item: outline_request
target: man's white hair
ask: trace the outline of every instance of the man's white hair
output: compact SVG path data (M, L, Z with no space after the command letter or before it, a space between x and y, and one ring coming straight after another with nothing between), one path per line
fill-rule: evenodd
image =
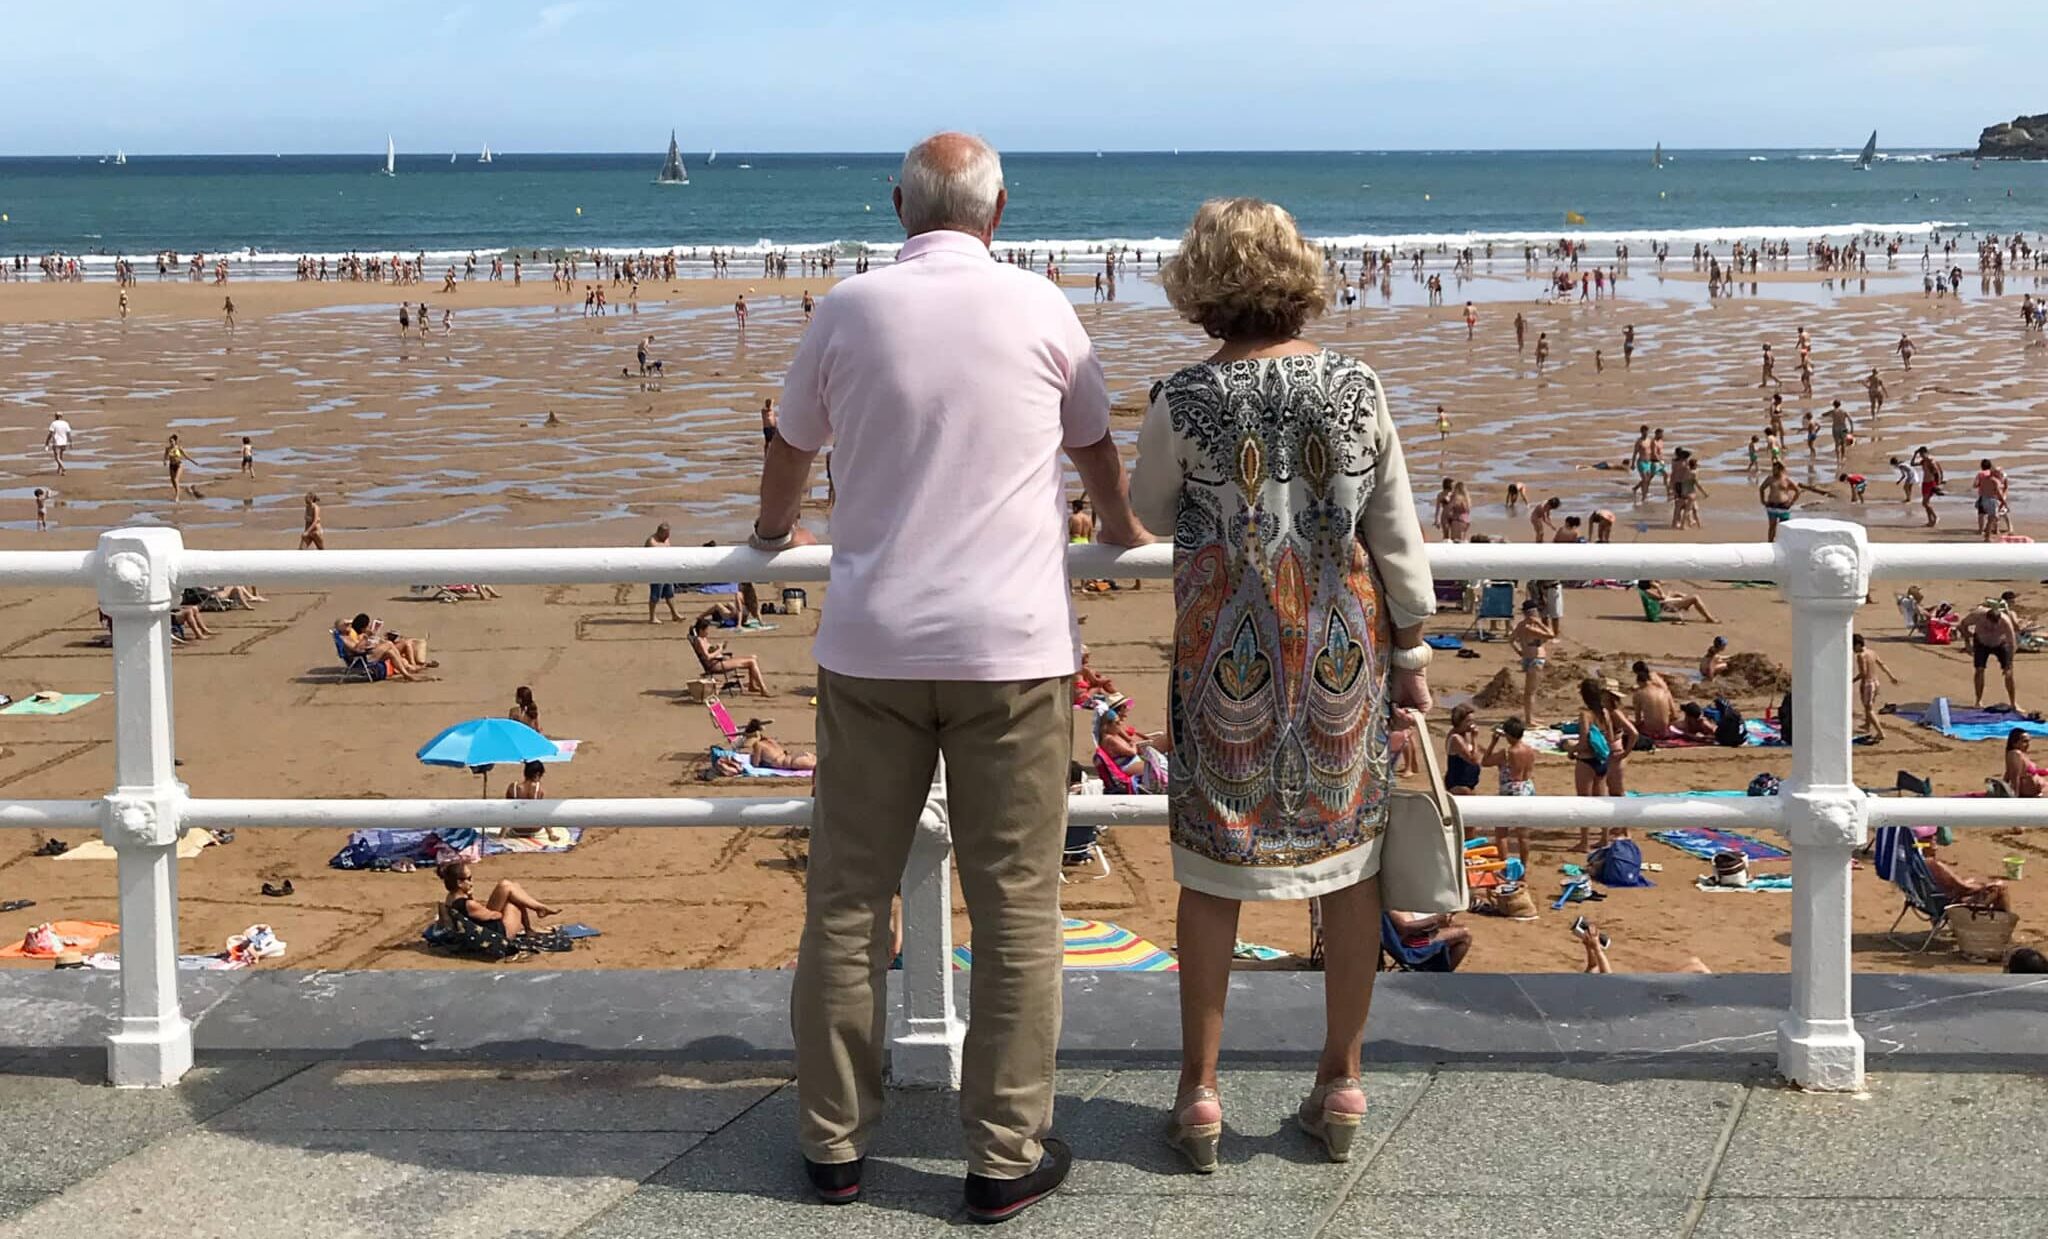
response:
M922 141L907 152L898 178L901 195L900 215L907 234L914 235L941 229L954 229L978 234L988 230L995 216L998 196L1004 188L1000 157L990 145L976 136L958 133L940 133Z

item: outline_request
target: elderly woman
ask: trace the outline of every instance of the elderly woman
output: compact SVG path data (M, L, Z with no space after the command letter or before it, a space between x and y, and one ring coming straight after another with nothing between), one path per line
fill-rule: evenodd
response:
M1347 1160L1367 1102L1360 1085L1360 1055L1380 943L1379 849L1393 783L1388 744L1389 706L1428 708L1422 623L1434 610L1432 583L1403 456L1377 375L1361 362L1300 340L1301 327L1326 306L1322 258L1283 209L1255 199L1205 202L1161 278L1173 307L1221 343L1208 360L1184 368L1164 382L1145 417L1133 485L1133 505L1149 528L1175 531L1176 626L1169 708L1172 741L1171 838L1177 880L1183 1063L1171 1137L1199 1172L1215 1170L1222 1120L1216 1074L1228 977L1242 899L1320 899L1327 934L1326 1035L1312 1090L1298 1108L1298 1123L1338 1161Z

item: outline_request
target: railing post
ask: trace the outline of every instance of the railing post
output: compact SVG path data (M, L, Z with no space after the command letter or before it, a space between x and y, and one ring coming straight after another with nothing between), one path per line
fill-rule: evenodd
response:
M1794 727L1792 776L1784 787L1786 831L1793 849L1792 1010L1778 1028L1779 1071L1788 1081L1811 1090L1860 1090L1864 1080L1864 1044L1854 1025L1851 996L1851 875L1853 851L1868 839L1867 805L1853 777L1852 618L1869 590L1870 558L1863 526L1844 521L1793 520L1779 527L1778 542L1786 554L1786 590L1792 613Z
M166 528L107 532L99 539L99 604L112 619L115 712L115 786L104 802L102 828L106 841L118 850L121 975L121 1012L109 1045L109 1078L118 1087L157 1087L175 1083L193 1064L192 1028L181 1012L177 988L178 943L176 845L185 790L174 773L171 647L171 614L176 595L176 563L183 546L180 533Z
M944 762L941 757L910 855L902 886L902 1005L891 1014L890 1076L896 1084L913 1087L958 1089L966 1025L957 1013L953 985L951 849Z

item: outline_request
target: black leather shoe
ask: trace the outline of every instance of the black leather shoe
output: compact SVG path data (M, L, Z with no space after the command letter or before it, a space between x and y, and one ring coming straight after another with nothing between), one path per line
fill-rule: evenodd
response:
M804 1162L806 1177L821 1202L834 1205L850 1204L858 1200L862 1191L861 1179L864 1167L864 1157L841 1163L817 1163L806 1158Z
M1049 1137L1044 1140L1041 1162L1034 1170L1017 1179L1000 1179L974 1174L966 1175L965 1194L967 1211L971 1220L981 1223L998 1223L1008 1220L1057 1190L1067 1177L1071 1166L1071 1153L1063 1141Z

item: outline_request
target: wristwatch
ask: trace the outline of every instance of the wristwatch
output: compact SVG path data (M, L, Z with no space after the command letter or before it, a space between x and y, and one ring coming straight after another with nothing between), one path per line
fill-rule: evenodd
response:
M794 545L795 524L781 534L771 537L761 533L758 520L754 524L748 544L752 549L766 553L775 553L791 549Z
M1424 671L1431 663L1433 656L1433 649L1425 643L1412 647L1398 647L1392 650L1389 661L1394 670L1417 673Z

